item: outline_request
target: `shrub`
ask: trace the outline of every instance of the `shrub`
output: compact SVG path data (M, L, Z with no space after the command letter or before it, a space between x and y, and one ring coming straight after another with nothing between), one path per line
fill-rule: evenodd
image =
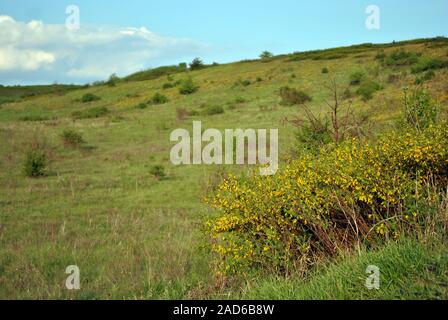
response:
M361 82L365 77L365 73L363 72L357 71L359 72L355 72L350 75L350 85L359 85Z
M197 58L196 58L189 64L190 70L192 70L192 71L201 69L205 67L203 61L201 59Z
M445 61L438 59L426 57L422 57L414 67L412 67L411 72L415 74L416 73L420 73L425 71L434 70L435 70L448 67L448 61Z
M175 84L173 83L168 82L170 83L164 83L162 87L164 90L169 89L175 87Z
M91 93L87 93L82 96L81 101L82 103L86 103L98 100L100 100L100 97L97 96Z
M192 79L190 78L187 79L183 81L182 81L181 85L179 89L179 93L185 95L193 94L194 93L198 91L199 87L195 85Z
M150 174L156 178L158 179L162 178L166 176L165 171L165 170L164 166L160 165L155 165L150 168Z
M415 64L418 60L420 55L414 52L408 52L402 49L401 50L395 51L393 52L384 59L384 63L388 66L402 66Z
M62 141L63 139L63 144L67 147L77 148L84 144L85 142L81 134L71 129L65 129L61 135Z
M356 92L356 93L362 97L363 101L367 101L373 98L373 94L377 91L381 90L383 88L379 84L371 80L366 80L368 81L363 81L361 85Z
M27 115L20 117L21 122L22 121L29 122L33 122L46 121L50 119L48 116L36 115Z
M329 72L328 68L324 67L322 70L322 74L328 74Z
M437 103L435 102L425 90L421 88L416 88L409 96L407 91L405 91L404 96L405 114L406 122L416 130L422 130L426 128L435 123L437 119L438 109Z
M115 87L116 85L116 81L117 83L120 79L114 72L109 78L107 82L106 83L107 85L111 87Z
M303 104L312 100L311 96L310 96L306 93L303 91L292 88L287 87L283 87L279 89L279 94L281 98L281 104L289 106L294 105L298 105Z
M142 102L142 103L137 104L135 107L137 109L145 109L147 108L147 104Z
M427 216L427 208L415 206L416 201L425 200L425 177L432 177L439 187L445 186L448 176L446 165L448 159L447 126L432 127L421 133L390 132L375 143L369 143L364 140L349 140L336 147L322 149L319 156L304 154L290 163L281 167L275 176L265 176L255 175L241 180L233 176L223 181L216 193L207 202L220 213L207 221L206 226L212 245L219 271L225 273L244 272L255 269L262 269L268 272L286 273L299 265L307 267L323 255L334 256L343 248L350 248L362 241L367 244L378 243L387 238L396 239Z
M168 102L168 98L165 96L159 93L156 93L150 100L148 103L157 105L160 104L164 104Z
M269 60L269 59L273 58L274 55L271 52L267 51L263 51L260 55L260 57L259 55L260 59L265 60Z
M110 112L108 108L104 107L93 107L95 108L90 108L85 110L79 111L74 111L71 116L75 119L81 119L98 118L108 114Z
M216 106L209 106L204 109L203 112L204 115L212 115L223 114L225 112L223 108L223 107L214 105Z
M26 153L24 162L23 167L23 172L25 176L32 177L37 177L46 175L47 158L45 152L41 150L37 149L31 149Z

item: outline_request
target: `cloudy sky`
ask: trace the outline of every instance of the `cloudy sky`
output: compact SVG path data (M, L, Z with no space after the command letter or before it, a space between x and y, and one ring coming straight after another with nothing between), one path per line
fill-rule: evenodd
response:
M105 79L112 73L122 76L147 68L190 61L197 56L209 63L216 61L221 63L257 57L262 50L269 50L277 54L369 42L381 42L447 35L448 0L373 0L369 1L357 0L338 1L334 0L228 0L224 1L194 0L187 1L177 0L94 0L0 0L0 84L69 83L83 83ZM372 3L380 9L380 29L369 30L365 24L368 14L365 9Z

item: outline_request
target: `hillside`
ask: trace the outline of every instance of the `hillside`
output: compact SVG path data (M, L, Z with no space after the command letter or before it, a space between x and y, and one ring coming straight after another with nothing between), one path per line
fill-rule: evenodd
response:
M279 56L269 59L208 66L200 70L188 71L173 67L157 75L140 73L109 84L40 93L0 104L0 133L2 144L0 154L0 298L161 299L249 297L254 298L335 298L318 294L323 290L312 282L330 276L324 272L334 272L334 281L328 284L337 288L339 280L348 279L343 269L361 268L365 255L351 255L342 262L317 271L318 275L301 293L284 278L273 277L260 284L258 280L246 286L237 280L224 286L219 284L210 261L212 255L203 233L203 223L214 211L202 199L214 188L227 170L242 177L250 173L250 166L173 166L170 161L170 133L179 127L192 131L192 120L202 121L203 128L229 129L238 128L279 128L280 167L297 154L297 129L288 120L300 114L299 107L282 105L278 90L283 87L297 88L310 96L309 108L317 115L327 114L326 102L332 94L324 87L332 77L345 90L355 113L368 118L368 132L372 137L392 129L403 114L403 89L422 85L439 102L442 116L446 115L448 103L448 39L436 38L381 45L371 44ZM447 288L436 284L446 280L447 251L438 242L422 244L415 253L406 256L411 262L434 264L435 272L426 278L413 274L414 283L422 282L426 284L406 293L402 297L447 297ZM43 149L49 161L45 176L38 178L23 177L24 156L29 148ZM405 241L368 254L393 264L395 257L405 254L414 246ZM64 289L66 266L79 265L83 290L71 292ZM369 81L378 85L377 89L356 93L360 86L350 84L356 72L362 72ZM85 143L75 148L66 145L60 135L68 129L81 133ZM390 290L371 298L395 298L407 286L391 285ZM180 94L179 89L189 77L198 88L193 94ZM407 273L397 272L397 284L407 279ZM417 270L424 272L428 265L417 263ZM356 299L364 297L353 293L347 297ZM163 165L165 176L156 172ZM344 283L351 291L355 285ZM291 283L301 283L299 277Z

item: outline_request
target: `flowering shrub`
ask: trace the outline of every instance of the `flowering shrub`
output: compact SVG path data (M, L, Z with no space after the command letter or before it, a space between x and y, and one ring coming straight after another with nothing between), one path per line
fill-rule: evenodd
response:
M420 191L429 177L440 183L446 183L448 163L448 132L444 126L431 127L421 133L389 133L375 143L353 139L336 146L329 146L323 149L318 156L305 154L281 168L275 176L262 176L256 175L242 180L232 176L222 182L217 192L207 201L220 212L206 224L217 259L220 271L229 272L243 271L250 267L270 268L283 273L298 261L308 264L319 254L335 255L339 250L353 245L358 241L375 241L385 238L397 238L400 234L400 225L416 223L421 212L412 205L424 193Z

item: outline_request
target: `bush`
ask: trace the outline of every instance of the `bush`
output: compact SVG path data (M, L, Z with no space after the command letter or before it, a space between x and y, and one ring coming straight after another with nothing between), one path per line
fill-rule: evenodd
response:
M381 90L383 88L379 84L371 80L366 80L368 81L363 81L361 85L356 92L357 94L362 96L363 101L367 101L373 98L373 94L377 91Z
M328 74L329 72L328 68L324 67L322 70L322 74Z
M212 115L223 114L225 112L223 108L224 107L218 106L208 106L203 110L203 114L206 115Z
M98 100L100 100L100 97L97 96L91 93L87 93L82 96L81 101L82 103L86 103Z
M67 147L77 148L84 144L85 142L81 134L71 129L65 129L61 135L62 141L63 139L63 144Z
M74 111L71 116L75 119L81 119L98 118L108 114L110 112L108 108L104 107L96 107L92 108L80 111Z
M44 176L46 173L47 159L46 154L42 150L36 149L32 149L27 152L25 158L23 166L23 172L25 176L30 177L37 177Z
M204 64L201 59L197 58L196 58L189 64L190 70L192 70L192 71L201 69L205 67Z
M408 52L404 50L399 50L393 52L389 55L385 57L384 62L387 66L400 66L411 65L417 63L419 56L420 55L414 52Z
M155 165L150 168L150 174L156 178L158 179L162 178L166 176L165 171L165 170L164 166L160 165Z
M289 106L294 105L298 105L303 104L312 100L311 96L304 92L293 88L285 87L281 87L283 88L280 88L279 92L281 99L281 104Z
M374 244L389 238L395 239L427 217L427 208L416 206L415 202L426 200L425 179L431 177L438 187L446 186L448 175L446 164L448 160L448 138L446 125L431 128L421 133L392 132L382 137L375 143L369 143L364 140L349 140L335 147L322 149L318 156L306 154L279 169L275 176L255 176L238 180L234 175L223 181L216 193L207 201L220 213L206 223L219 271L226 273L238 273L259 269L269 272L285 273L297 266L307 267L323 255L334 256L343 248L354 247L357 243Z
M406 122L412 127L417 130L422 130L437 122L438 108L437 104L424 89L418 88L413 91L410 96L406 90L404 98L405 102L405 114Z
M175 87L175 84L173 83L164 83L162 87L164 90L169 89Z
M359 72L355 72L350 75L350 85L359 85L361 82L365 77L365 73L363 72L357 71Z
M150 100L148 103L157 105L160 104L164 104L168 102L168 98L165 96L159 93L156 93Z
M145 109L147 108L147 104L142 102L135 106L136 109Z
M19 117L21 121L30 122L35 122L46 121L50 119L48 116L36 115L26 115L26 116Z
M181 85L179 89L179 93L183 95L187 95L192 94L198 91L199 87L200 86L196 86L191 78L189 78L183 81L182 81Z
M445 61L438 59L426 57L422 57L414 67L412 67L411 72L415 74L416 73L420 73L426 71L435 70L448 67L448 61Z
M268 60L272 58L273 58L274 55L272 53L268 51L265 51L261 53L259 57L260 57L261 60Z

